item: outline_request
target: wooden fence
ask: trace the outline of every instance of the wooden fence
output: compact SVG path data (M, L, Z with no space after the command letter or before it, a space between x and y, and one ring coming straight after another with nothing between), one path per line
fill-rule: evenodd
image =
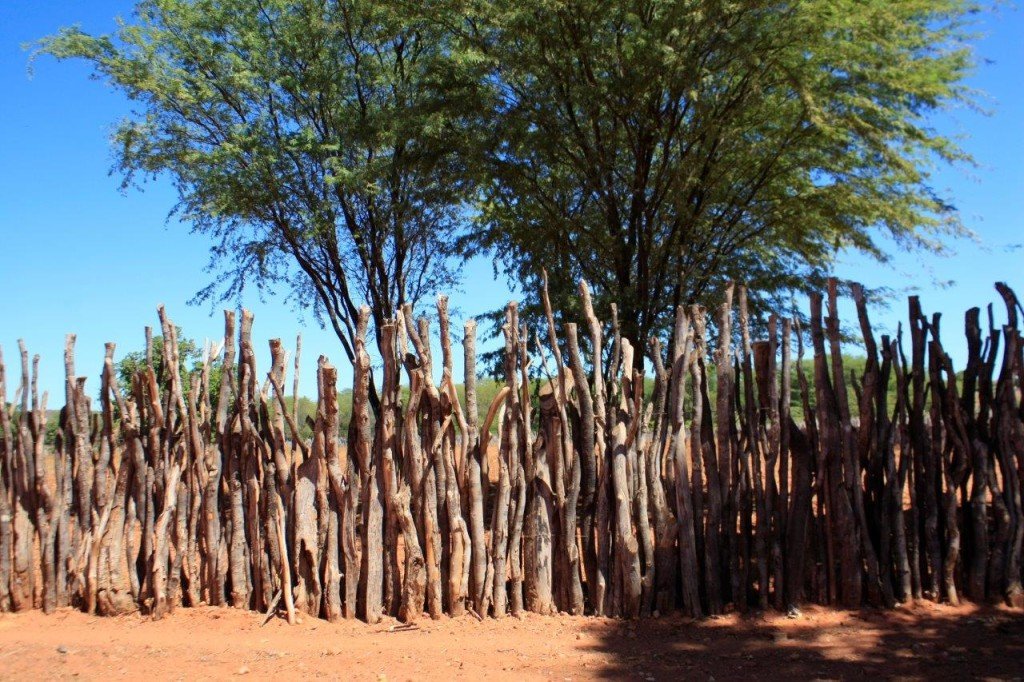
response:
M66 393L55 444L46 444L47 400L36 388L37 363L21 345L21 383L8 405L4 362L0 357L0 610L73 607L111 616L137 610L159 617L178 606L208 604L336 619L460 615L497 618L525 611L634 617L679 609L693 618L734 608L794 608L803 601L851 607L893 604L912 599L998 601L1023 606L1022 577L1024 446L1024 360L1016 297L998 283L1008 322L998 327L990 305L984 330L978 307L966 312L967 363L959 374L943 349L938 315L926 318L916 296L909 299L908 339L873 336L862 288L851 286L868 357L860 377L843 369L835 283L810 301L808 363L799 324L772 316L766 340L751 340L744 288L730 289L715 316L717 348L709 348L704 309L679 307L669 347L636 348L594 316L587 285L580 286L585 319L556 328L548 304L546 333L530 338L510 303L504 325L504 387L485 413L477 406L475 322L464 326L465 405L457 394L446 298L438 299L442 371L435 372L428 322L409 309L378 331L383 368L371 418L370 361L366 346L367 309L362 312L354 371L353 417L343 446L339 434L336 369L321 356L317 376L318 401L311 440L300 439L296 415L285 400L286 353L279 339L270 341L270 372L261 375L251 341L252 315L243 311L236 331L235 313L226 311L219 392L211 396L211 360L193 377L180 376L175 326L161 307L162 358L149 358L127 386L119 385L112 344L107 344L98 411L91 408L85 378L74 375L74 335L65 343ZM656 382L649 398L634 359L639 352L651 356Z

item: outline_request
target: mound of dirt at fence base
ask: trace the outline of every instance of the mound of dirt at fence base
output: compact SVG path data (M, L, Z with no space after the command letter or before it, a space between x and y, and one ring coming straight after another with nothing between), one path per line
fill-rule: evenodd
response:
M181 609L158 622L136 615L105 619L66 609L48 617L39 612L0 615L0 679L76 678L83 679L118 678L161 680L208 678L281 678L314 677L375 680L530 679L566 680L603 679L669 680L674 679L856 679L869 678L1020 679L1024 672L1024 613L1003 608L920 604L891 611L846 612L810 607L794 619L780 613L731 615L694 622L676 615L633 622L597 618L529 616L479 622L472 617L421 621L409 628L389 619L372 627L359 622L330 623L308 618L291 627L278 618L262 626L261 614L224 608Z

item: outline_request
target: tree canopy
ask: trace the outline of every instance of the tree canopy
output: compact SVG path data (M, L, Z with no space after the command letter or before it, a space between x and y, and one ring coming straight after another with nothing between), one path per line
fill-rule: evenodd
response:
M335 330L351 360L360 305L368 305L376 328L404 303L451 286L456 270L450 257L459 214L468 197L467 153L460 142L471 139L459 130L475 108L464 104L479 84L452 56L448 36L412 3L371 0L141 0L131 21L122 23L115 36L93 36L69 27L41 42L41 50L60 58L85 58L99 75L139 106L115 131L117 165L127 182L167 174L180 192L179 215L198 231L213 236L216 279L199 297L230 297L251 286L289 292L300 305L310 305Z
M976 4L963 0L749 0L644 0L618 3L576 0L141 0L135 17L110 38L67 28L42 42L41 50L61 58L82 58L141 107L117 129L118 165L127 178L168 173L179 187L181 216L218 240L213 256L219 275L200 296L235 295L245 286L286 287L333 326L351 359L359 305L369 304L375 329L402 305L456 282L458 255L489 254L529 299L523 315L537 310L540 275L547 268L554 308L572 314L578 278L592 282L600 316L614 300L623 311L622 332L636 343L665 328L676 304L712 300L724 279L742 280L769 303L819 282L841 250L855 249L885 260L881 235L910 248L940 249L943 237L962 229L953 208L934 189L929 176L934 164L969 160L959 145L930 126L933 111L972 100L962 81L973 65L968 29Z
M960 230L955 213L928 182L931 164L967 159L956 143L931 129L928 116L934 110L971 99L961 82L973 64L965 24L974 5L956 0L803 0L799 2L688 0L611 3L588 0L487 1L467 38L490 62L497 94L495 118L502 122L486 159L488 180L471 244L498 257L500 265L529 292L537 290L542 267L548 268L555 310L571 310L580 276L595 285L600 306L612 301L631 314L622 318L623 333L637 341L665 325L676 303L705 302L725 279L738 279L768 298L816 283L841 249L856 249L884 259L877 237L884 234L902 245L938 249L943 235Z

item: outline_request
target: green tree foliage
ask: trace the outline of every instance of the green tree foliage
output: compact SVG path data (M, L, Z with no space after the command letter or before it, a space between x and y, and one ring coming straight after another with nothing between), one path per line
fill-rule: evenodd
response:
M954 213L928 183L932 164L968 160L957 145L928 126L929 112L971 99L960 82L972 66L965 23L976 6L959 0L803 0L799 2L673 0L612 3L589 0L489 0L480 3L466 39L490 65L495 93L496 137L485 162L488 181L471 246L492 254L511 279L520 282L536 316L541 268L548 269L555 311L576 316L576 283L581 276L596 287L598 315L608 320L608 303L618 302L624 334L635 342L665 328L676 303L713 303L726 278L747 282L761 307L781 304L790 291L817 286L840 249L854 249L885 259L877 238L883 234L906 246L940 249L942 235L962 230Z
M369 304L376 328L404 303L453 285L452 240L468 190L463 128L479 79L452 56L449 38L417 4L391 0L141 0L132 21L122 23L115 36L94 36L72 27L42 41L40 50L60 58L81 58L93 64L97 75L128 96L138 107L115 131L117 165L128 183L155 175L169 175L180 193L179 214L198 231L214 237L213 264L219 275L197 298L232 297L247 285L291 292L296 303L312 306L318 317L331 325L352 360L359 305Z
M213 260L220 274L199 298L238 294L246 284L288 291L333 327L351 360L359 305L370 305L375 330L403 304L454 284L453 253L488 253L529 298L524 317L537 314L538 277L547 268L555 311L577 318L575 287L580 276L593 283L598 316L608 320L609 302L618 302L623 334L642 347L651 333L664 332L675 304L712 303L727 277L749 283L755 309L778 306L792 290L817 286L840 250L855 249L884 260L880 235L908 247L940 249L944 235L962 230L954 210L932 188L929 172L935 163L969 161L957 144L928 126L932 111L972 99L961 83L972 66L967 22L977 6L969 0L641 0L634 2L557 0L143 0L114 36L92 36L72 27L42 41L40 51L62 58L82 58L138 107L116 130L117 164L127 181L165 173L177 184L183 219L216 239Z
M196 341L181 336L181 329L177 328L179 339L178 343L179 373L182 383L183 395L188 396L194 382L199 381L204 362L204 350ZM131 393L135 374L147 366L146 350L127 352L115 365L120 389L127 394ZM162 336L154 336L151 353L154 373L164 387L169 386L170 376L164 365L163 348L164 340ZM222 373L222 364L219 358L214 357L210 359L209 380L209 394L211 402L215 405L219 391Z

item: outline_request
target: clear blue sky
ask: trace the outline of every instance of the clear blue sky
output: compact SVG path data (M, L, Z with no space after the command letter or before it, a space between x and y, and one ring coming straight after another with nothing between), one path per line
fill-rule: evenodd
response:
M167 217L176 197L166 182L150 183L143 192L119 190L119 178L108 174L111 163L109 136L113 123L129 111L125 99L92 79L85 64L39 59L30 78L23 45L74 22L91 32L111 32L116 16L130 16L133 3L128 0L7 0L0 2L0 129L4 138L0 150L0 341L9 370L17 374L17 338L24 338L31 353L41 354L41 389L51 391L51 404L63 403L62 341L66 332L77 333L77 374L89 376L90 393L95 394L106 340L117 342L119 353L141 348L144 324L158 327L155 306L163 302L187 336L199 339L220 337L221 313L186 303L211 276L205 272L208 243ZM877 286L919 291L926 312L943 311L947 343L957 361L962 354L962 314L966 308L996 299L992 282L1004 279L1024 295L1024 251L1010 248L1024 239L1024 13L1005 5L981 18L978 46L979 69L968 85L983 91L990 117L966 109L944 113L933 122L943 132L959 135L981 166L975 169L938 169L934 183L953 201L978 240L953 242L950 257L897 253L887 267L856 256L845 257L836 274ZM350 382L342 351L332 333L320 329L312 318L276 297L263 301L252 298L243 302L256 313L255 332L258 353L272 336L281 336L290 348L298 331L304 336L304 394L313 392L316 355L324 352L340 366L342 386ZM504 279L495 280L488 260L467 262L463 291L451 293L463 316L475 315L499 306L512 295ZM890 309L873 312L879 326L893 331L906 310L901 299ZM268 352L258 357L266 368Z

